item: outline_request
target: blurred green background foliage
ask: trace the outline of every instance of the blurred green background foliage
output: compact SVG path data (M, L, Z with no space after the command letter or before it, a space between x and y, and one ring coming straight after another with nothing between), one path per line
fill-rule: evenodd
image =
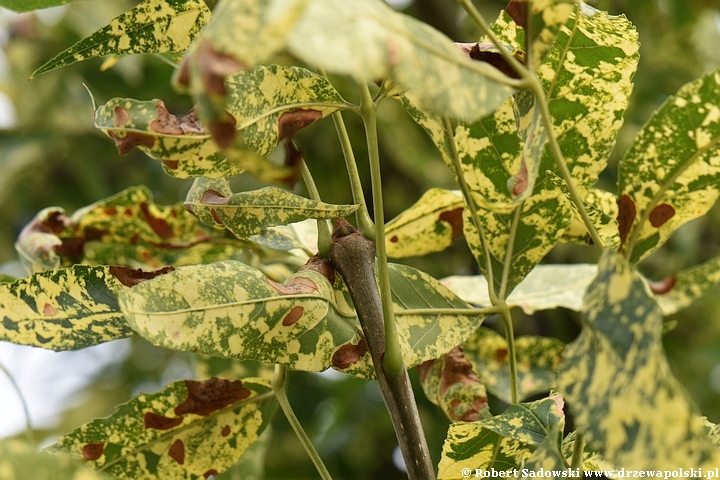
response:
M21 16L2 11L0 38L5 55L0 55L0 91L6 96L8 116L0 133L0 273L20 275L13 244L21 229L44 207L60 206L70 212L133 185L148 184L160 205L182 201L192 181L168 178L159 164L135 150L121 157L112 142L93 126L92 105L84 83L100 104L114 97L164 100L171 113L182 114L192 107L190 98L174 93L169 82L174 68L161 56L127 56L103 72L103 59L92 59L27 81L33 71L52 57L138 3L124 0L94 0ZM617 164L637 131L660 104L683 84L720 65L720 5L717 0L595 0L593 7L626 16L638 27L641 43L641 59L630 106L607 170L601 178L599 187L614 191ZM340 478L375 479L405 478L392 459L397 442L375 384L333 375L297 373L290 377L289 397L330 471ZM141 390L152 391L192 370L195 360L189 355L160 350L139 339L132 339L128 354L105 368L55 427L33 433L39 441L67 431L94 417L107 415L114 406ZM379 130L386 198L386 218L393 218L431 187L455 188L452 179L430 141L395 102L384 102L380 107ZM702 413L715 423L720 422L720 303L712 293L668 320L676 324L663 338L675 375L687 387ZM709 214L682 227L663 248L639 266L646 275L657 280L720 254L720 208L714 208ZM317 180L323 200L334 203L352 202L342 156L332 122L325 120L302 131L296 140ZM266 468L267 479L315 478L316 471L282 415L275 416ZM441 0L413 0L393 3L395 7L436 27L456 41L477 41L479 33L454 2ZM560 309L528 316L514 311L518 334L541 334L571 341L579 331L577 314ZM449 251L407 261L439 278L450 275L477 273L477 267L461 238ZM419 408L435 463L438 459L449 420L418 391ZM560 245L546 258L548 263L596 262L596 252L588 247ZM369 178L360 118L345 116L364 180ZM487 0L475 3L488 20L494 19L507 2ZM346 99L356 98L352 84L343 78L332 79ZM236 191L259 186L251 177L233 179ZM244 478L240 472L230 471L221 478ZM505 406L494 400L493 412L501 412Z

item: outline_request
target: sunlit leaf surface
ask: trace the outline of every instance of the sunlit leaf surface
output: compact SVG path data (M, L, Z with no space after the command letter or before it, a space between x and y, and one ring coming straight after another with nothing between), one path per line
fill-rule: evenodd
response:
M182 52L188 49L210 17L210 12L203 0L146 0L134 8L116 18L109 24L61 53L34 72L32 77L87 59L107 55L125 55L129 54Z
M413 205L385 225L385 232L387 243L387 252L389 257L394 258L423 255L441 251L450 246L457 237L462 235L462 214L464 203L460 192L434 188L428 191Z
M598 276L589 288L584 301L583 330L579 338L567 346L560 369L558 382L571 407L578 431L582 432L589 447L601 454L604 459L628 469L665 469L714 467L720 464L720 450L711 443L703 427L696 420L696 414L683 387L673 377L662 347L661 332L662 312L643 281L617 253L607 249L600 261Z
M155 478L160 479L200 479L221 473L237 462L252 443L256 441L267 425L277 405L268 380L253 378L231 381L214 378L204 381L189 380L173 382L158 393L139 395L119 406L115 412L107 418L94 420L61 437L48 449L53 452L64 452L85 460L89 466L123 479Z

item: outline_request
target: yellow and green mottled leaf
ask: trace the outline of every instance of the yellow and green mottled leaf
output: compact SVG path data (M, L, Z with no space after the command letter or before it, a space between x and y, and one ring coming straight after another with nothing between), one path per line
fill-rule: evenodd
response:
M702 425L697 422L694 408L681 384L673 377L661 344L662 312L642 279L620 255L607 249L600 260L598 276L588 289L584 302L583 330L580 336L565 349L557 383L570 403L577 427L592 450L597 451L606 460L627 469L650 469L705 468L720 465L720 449L711 443Z
M506 7L506 11L512 7L525 4L528 11L517 13L526 15L522 20L516 16L515 19L519 24L524 25L526 44L525 50L529 52L534 69L538 69L557 38L560 29L577 9L578 0L532 0L528 2L524 0L514 0Z
M473 471L493 468L497 471L510 472L515 468L519 469L557 425L564 423L563 400L556 395L536 402L511 405L504 413L476 422L458 422L451 424L443 448L441 460L438 469L438 480L468 478L462 476L462 470L467 467Z
M275 187L267 187L257 190L233 194L229 190L229 186L222 185L222 180L207 181L203 178L198 178L194 183L185 202L185 207L197 215L204 223L225 228L241 239L246 239L259 234L268 227L298 222L309 218L320 219L330 219L348 216L358 209L359 205L333 205L299 196Z
M95 126L114 140L120 154L126 154L135 146L152 158L162 162L164 171L170 176L181 178L200 176L217 177L239 175L244 171L240 165L228 159L212 140L206 128L198 122L195 110L180 118L170 114L161 100L141 101L130 99L115 98L95 110Z
M720 283L720 258L717 257L706 262L675 274L660 282L651 283L651 287L656 296L657 300L664 315L670 315L688 306L694 301L713 289Z
M394 258L401 258L409 256L417 256L441 251L450 246L457 237L462 235L462 213L464 204L461 192L434 188L429 190L414 204L395 218L386 224L385 229L388 256Z
M602 459L602 457L596 452L589 450L587 444L584 444L583 457L583 470L592 472L617 470L617 468L610 463ZM562 451L563 455L569 462L573 454L577 432L573 431L567 435L563 441L562 446Z
M465 358L461 347L456 347L441 358L425 362L419 366L421 386L427 397L431 402L440 407L450 420L471 422L491 416L488 404L486 389L478 375L473 371L472 366Z
M638 261L662 245L679 226L694 218L705 214L716 201L719 195L720 167L720 69L706 74L684 86L664 103L645 125L620 163L618 180L619 204L619 229L624 251L633 263Z
M320 271L332 272L321 259L317 258L283 284L269 281L260 271L241 263L232 261L181 268L157 281L139 285L119 297L121 308L132 328L154 344L172 349L202 353L215 356L257 360L266 363L279 363L298 370L321 371L333 364L333 356L340 347L347 344L357 345L360 341L360 331L354 310L337 308L332 284Z
M116 293L128 287L122 283L127 276L139 276L138 272L121 267L75 265L69 268L37 273L13 283L0 284L0 340L54 350L74 350L129 336L133 333L127 324L116 300Z
M582 193L596 181L605 164L621 124L638 58L637 34L631 24L623 17L612 17L583 5L559 31L557 41L538 70L546 95L555 133L571 172ZM472 124L460 123L454 133L465 179L473 195L488 243L496 291L500 289L504 263L511 244L508 285L510 291L554 245L572 217L569 203L560 190L549 181L546 171L557 169L549 148L545 149L532 195L521 203L519 217L515 217L512 193L508 188L508 182L521 168L521 154L523 147L511 100L502 105L492 116ZM478 233L468 216L466 208L465 235L481 267L485 269L486 261ZM504 30L513 23L505 18Z
M145 187L131 187L115 195L80 209L68 217L62 208L54 207L43 210L36 217L22 232L16 244L16 248L31 271L68 266L77 263L128 265L137 268L158 268L171 264L180 265L232 258L242 255L242 249L246 244L202 224L179 204L165 207L154 204L150 191Z
M582 298L588 286L597 273L597 268L595 264L554 265L548 264L536 266L508 297L506 302L509 307L521 307L526 314L531 314L536 311L561 307L579 311L582 306ZM481 276L451 276L440 281L464 300L474 305L485 306L491 305L488 289L487 280Z
M36 479L59 480L111 480L108 476L98 473L87 467L83 466L81 462L63 455L53 455L38 451L36 447L16 439L0 441L0 477L4 480L23 480Z
M617 248L620 243L617 220L618 209L617 198L615 194L596 188L591 187L587 191L583 201L586 210L601 239L604 241L605 245ZM573 216L571 222L564 231L561 241L569 243L576 243L586 245L592 242L581 216L575 204L572 204ZM562 179L554 173L548 173L550 178L561 190L570 201L570 193Z
M397 332L405 365L410 368L426 361L439 358L470 337L486 317L478 312L435 279L423 272L404 265L390 264L389 273L394 312L397 324ZM368 352L348 373L366 378L374 378L374 369Z
M151 53L183 52L188 49L210 17L210 11L203 0L146 0L134 8L112 20L109 24L61 53L35 71L30 78L83 60L106 55L121 55Z
M556 371L560 363L564 344L555 338L535 336L520 336L515 339L516 356L518 379L518 398L524 399L536 394L550 391L557 386ZM493 330L481 326L473 336L463 344L465 356L482 379L488 391L505 402L511 403L511 396L508 349L505 339Z
M254 378L232 381L213 378L205 381L190 380L173 382L158 393L139 395L119 406L110 417L94 420L63 436L48 449L52 452L63 452L84 460L95 469L123 479L199 479L222 473L238 461L246 450L256 441L268 424L277 404L269 380Z
M538 176L544 150L548 140L548 134L543 123L540 109L536 104L536 97L528 90L522 90L516 95L513 104L515 116L515 122L523 147L520 153L520 164L519 171L513 176L508 179L507 186L512 198L516 202L521 202L532 195Z
M410 89L419 107L428 112L473 121L490 113L513 93L512 89L490 78L503 75L487 63L470 61L447 37L431 27L410 17L397 12L380 0L367 0L348 2L338 2L331 0L312 0L288 37L288 50L307 63L324 67L329 72L352 76L364 81L373 81L390 77L403 87ZM336 35L339 24L344 35Z
M543 440L529 458L523 465L523 479L536 478L536 472L545 472L545 478L553 478L558 479L567 478L569 472L568 467L568 461L564 458L561 450L563 437L564 422L563 418L552 426Z

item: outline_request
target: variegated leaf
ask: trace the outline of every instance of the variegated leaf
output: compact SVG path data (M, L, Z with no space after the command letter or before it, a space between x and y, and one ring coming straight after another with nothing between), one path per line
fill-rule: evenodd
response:
M210 17L210 11L203 0L146 0L134 8L112 20L109 24L56 56L34 72L30 78L83 60L106 55L120 55L150 53L182 52L188 49Z
M43 210L36 217L22 232L16 244L16 248L31 271L71 265L75 263L116 264L148 268L158 268L171 264L182 265L237 257L240 248L245 244L203 225L179 204L165 207L154 204L149 190L145 187L132 187L113 196L82 208L68 218L63 209L54 207Z
M196 214L206 224L209 220L227 229L240 239L247 239L260 233L268 227L293 223L311 218L320 219L330 219L348 216L358 209L359 205L333 205L299 196L275 187L266 187L258 190L233 194L218 181L207 182L203 177L195 181L185 202L185 208ZM217 186L221 191L216 190L213 186Z
M513 93L512 89L490 78L503 75L485 62L474 62L465 57L452 41L436 30L421 22L397 12L380 0L361 0L350 2L337 2L333 0L312 0L288 37L288 48L290 52L310 64L322 66L329 72L348 75L368 82L389 76L402 86L410 89L419 106L427 112L473 121L490 113ZM342 25L343 35L336 35L338 25Z
M618 470L614 465L602 459L602 457L596 452L589 450L587 445L585 443L583 453L583 470L592 472ZM563 456L568 460L572 458L577 432L573 431L563 440L562 449Z
M126 154L135 146L152 158L162 162L164 171L170 176L181 178L200 176L217 177L238 175L244 171L241 166L221 153L204 126L198 123L195 110L180 118L170 114L161 100L141 101L130 99L116 98L97 108L95 112L95 125L114 140L120 154ZM250 157L255 154L249 152Z
M521 472L523 476L523 480L537 477L537 472L544 472L544 478L553 478L559 480L568 477L572 471L567 467L568 461L564 458L561 450L563 437L564 421L564 417L560 421L553 425L543 440L525 463Z
M486 317L478 312L435 279L423 272L404 265L390 264L389 273L394 311L397 323L397 332L405 365L409 368L430 360L439 358L469 338ZM366 378L373 378L375 373L368 353L349 369L348 373Z
M650 282L650 286L657 300L664 315L670 315L688 306L694 301L713 289L720 283L720 258L716 257L704 263L679 272L659 282Z
M438 469L438 480L452 480L465 478L462 473L463 469L467 468L474 472L475 469L508 472L521 468L556 425L564 422L563 399L556 396L534 402L511 405L504 413L474 423L460 422L451 424L443 447L442 456Z
M518 396L521 400L536 394L550 391L557 386L556 372L561 360L564 344L555 338L535 336L522 336L515 339L516 356L518 379ZM465 356L482 379L489 392L507 403L512 403L511 396L509 364L507 343L504 338L491 329L481 327L463 345Z
M237 462L252 443L256 441L268 424L277 404L269 380L254 378L232 381L213 378L205 381L190 380L173 382L158 393L139 395L122 405L108 418L94 420L63 436L48 449L52 452L65 452L82 459L99 471L108 473L118 478L129 479L151 478L172 480L206 478L221 473Z
M63 455L53 455L38 451L35 446L16 439L0 441L0 470L3 480L49 479L58 480L111 480L108 476L95 472L78 461Z
M582 305L582 298L588 286L597 273L596 264L549 265L537 265L508 297L506 303L511 307L520 307L527 314L531 314L536 311L561 307L580 312ZM481 276L451 276L440 281L464 300L474 305L485 306L491 305L488 289L487 280Z
M523 143L523 147L520 153L520 169L516 174L508 179L507 186L512 198L516 202L521 202L532 195L538 177L544 150L548 140L548 134L543 124L541 113L536 104L536 97L528 90L522 90L516 95L513 105L518 133Z
M125 314L128 322L138 333L156 345L178 350L198 352L215 356L257 360L266 363L280 363L292 369L310 371L322 371L333 363L335 352L347 343L351 349L362 340L354 310L337 307L331 282L323 274L332 275L332 269L317 256L303 269L281 285L266 279L260 271L241 263L232 261L181 268L155 282L140 285L119 296L120 307Z
M77 0L0 0L0 6L7 8L16 12L25 12L62 5L75 1Z
M620 127L638 57L637 33L625 17L612 17L583 5L559 31L557 42L537 71L546 93L555 132L572 174L582 193L596 181L605 164ZM509 268L507 289L511 290L554 245L572 217L568 201L548 179L546 171L557 169L549 148L545 149L533 194L522 203L518 218L514 217L512 192L508 190L508 181L514 173L522 171L520 162L523 145L518 135L512 104L509 100L494 115L474 124L460 123L456 129L455 138L466 182L473 193L487 239L496 291L500 290L503 270ZM483 249L477 231L468 216L466 208L465 235L482 268L487 267ZM511 30L513 23L502 16L504 22L495 27L500 30ZM508 247L512 247L509 265L505 265ZM511 38L510 34L503 32L504 37Z
M617 220L618 209L617 198L615 194L596 188L589 188L583 201L586 210L591 221L605 245L617 248L620 243ZM592 241L576 205L572 203L573 217L563 234L561 241L589 245ZM561 189L566 198L571 199L569 191L566 185L560 177L553 173L548 173L550 180Z
M712 467L720 465L720 449L711 443L702 425L696 421L696 415L684 389L673 376L662 348L661 331L662 313L641 277L633 272L626 260L612 250L606 250L600 260L598 276L590 286L584 301L584 328L579 338L566 347L560 368L558 382L571 406L578 431L582 432L590 448L600 453L604 459L627 469L666 469Z
M539 68L548 51L552 48L560 30L577 8L578 0L553 0L549 1L543 0L512 0L505 9L519 26L523 27L525 35L525 51L530 53L530 61L535 70Z
M103 266L95 267L76 265L69 268L38 273L15 282L0 285L0 340L54 350L77 350L101 343L129 336L133 333L119 308L116 298L118 292L144 280L167 272L168 270L149 272L114 266Z
M386 224L385 229L388 256L394 258L423 255L441 251L450 246L457 237L463 235L462 224L462 214L464 203L460 192L434 188L429 190L414 204L395 218Z
M438 360L430 360L419 365L421 386L429 400L440 407L450 420L471 422L491 416L487 401L487 394L482 381L473 370L471 364L464 357L462 347L456 347Z
M718 198L720 175L720 68L687 84L665 102L645 125L620 163L618 181L619 201L618 225L623 252L635 263L661 246L679 226L694 218L705 214Z

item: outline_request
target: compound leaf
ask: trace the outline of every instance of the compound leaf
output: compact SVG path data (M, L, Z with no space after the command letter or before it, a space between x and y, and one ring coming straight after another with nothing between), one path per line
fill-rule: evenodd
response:
M720 156L720 69L706 74L684 86L661 106L641 130L620 164L618 182L619 200L618 227L623 250L632 262L636 262L661 246L679 226L694 218L705 214L719 197L720 167L718 160Z
M54 350L74 350L129 336L134 332L127 324L116 300L117 293L142 280L166 273L167 269L149 272L114 266L101 266L95 267L76 265L69 268L43 272L9 283L0 284L0 340Z
M94 420L63 436L48 449L52 452L67 453L85 460L89 466L123 479L155 478L160 479L188 479L207 478L225 471L239 460L243 454L259 437L268 424L277 404L268 380L253 378L231 381L212 378L205 381L176 381L155 394L140 394L121 406L108 418Z
M72 46L49 61L34 72L30 78L77 62L104 55L125 55L129 54L182 52L188 49L195 39L203 26L210 19L210 11L203 0L146 0L134 8L112 20L110 24Z
M450 246L457 237L463 235L462 224L462 214L464 203L460 192L434 188L429 190L414 204L395 218L386 224L385 229L388 256L394 258L423 255L441 251Z
M709 467L720 464L720 451L710 441L702 425L696 421L697 417L684 389L672 375L661 344L662 313L641 277L633 272L627 261L611 250L606 250L600 260L598 276L589 287L584 302L583 330L579 338L566 347L559 373L558 382L573 410L578 431L582 432L590 448L601 454L604 459L628 469L667 469Z

